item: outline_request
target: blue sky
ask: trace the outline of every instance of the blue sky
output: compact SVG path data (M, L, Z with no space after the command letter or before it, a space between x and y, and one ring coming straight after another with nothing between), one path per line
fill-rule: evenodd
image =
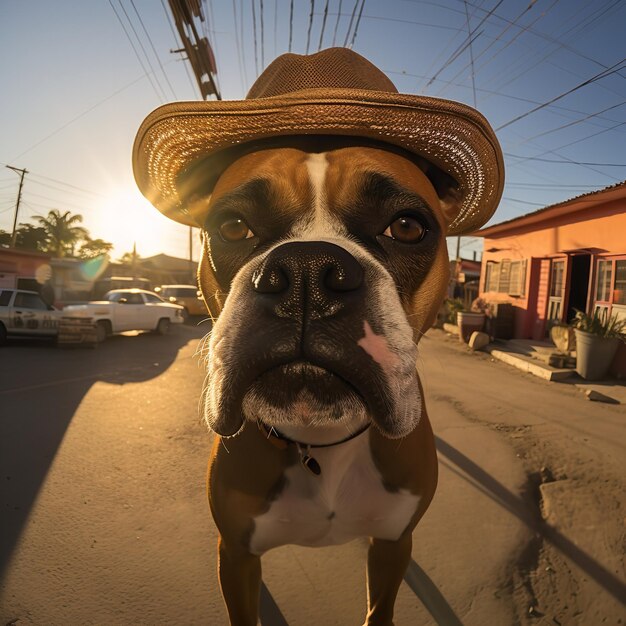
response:
M443 97L477 106L497 131L506 159L507 181L503 199L492 224L626 179L626 67L623 29L626 22L626 3L616 0L537 0L533 2L512 0L366 0L352 47L387 73L401 92ZM91 235L115 242L115 257L131 249L134 241L142 257L158 253L188 256L188 231L152 210L135 188L131 168L131 148L138 125L151 110L166 101L197 99L199 94L178 55L169 51L178 47L161 0L68 0L19 2L0 2L0 80L3 87L0 105L0 229L11 230L19 177L4 165L28 169L18 222L54 208L82 213ZM205 27L216 52L219 82L224 99L242 99L261 67L288 49L290 0L203 0ZM352 42L356 17L347 31L356 0L341 0L295 0L291 51L305 53L313 4L308 51L318 51L325 7L329 9L321 47ZM462 253L469 257L481 247L478 240L462 239ZM120 17L143 62L138 59L116 15ZM252 16L253 5L256 17L256 48ZM468 20L473 39L468 47Z

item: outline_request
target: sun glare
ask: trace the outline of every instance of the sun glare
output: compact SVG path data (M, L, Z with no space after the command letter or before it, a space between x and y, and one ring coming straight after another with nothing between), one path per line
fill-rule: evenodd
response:
M112 257L116 258L127 252L131 252L136 243L137 253L144 257L160 253L176 254L176 245L181 238L179 231L184 228L165 217L144 198L138 190L130 188L118 188L110 192L90 217L88 226L93 238L101 238L112 243L114 247Z

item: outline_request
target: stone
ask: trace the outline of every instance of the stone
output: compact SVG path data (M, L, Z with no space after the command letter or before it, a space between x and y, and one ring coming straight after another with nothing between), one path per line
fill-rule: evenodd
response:
M487 346L490 342L490 338L488 334L484 333L485 332L474 331L470 337L469 343L469 347L473 350L481 350Z
M601 393L597 391L592 389L585 390L585 395L588 400L602 402L612 404L620 404L619 400Z
M443 325L443 330L448 333L450 334L457 335L459 334L459 330L457 324L445 323Z

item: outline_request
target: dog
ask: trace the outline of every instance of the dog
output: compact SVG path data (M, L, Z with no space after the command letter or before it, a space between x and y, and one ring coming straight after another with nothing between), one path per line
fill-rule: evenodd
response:
M418 341L432 324L446 292L449 277L446 234L473 231L490 217L499 199L503 181L502 158L496 139L484 118L464 105L398 94L388 79L365 59L346 49L332 49L310 56L282 55L260 76L245 101L237 103L199 103L158 110L143 124L135 144L135 174L140 187L159 209L181 222L201 224L204 239L198 282L215 322L208 342L207 379L201 402L203 417L217 435L208 467L208 500L219 534L219 578L231 625L257 624L261 579L261 555L280 545L328 546L368 536L366 624L392 624L395 598L411 557L412 532L433 499L437 482L437 456L416 365ZM416 133L417 117L427 114L432 123ZM214 136L231 132L227 143L217 144ZM395 120L395 131L389 134L388 116ZM435 140L427 135L436 127L441 129ZM403 117L411 107L411 126Z

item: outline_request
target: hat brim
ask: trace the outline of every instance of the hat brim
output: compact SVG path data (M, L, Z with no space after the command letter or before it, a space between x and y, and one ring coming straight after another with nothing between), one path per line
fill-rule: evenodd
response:
M133 150L133 170L138 187L150 202L165 215L183 224L198 226L202 223L185 205L178 190L179 176L196 162L217 153L237 153L231 148L275 137L314 135L331 135L367 138L402 148L432 162L458 182L457 201L453 213L448 215L448 235L459 235L477 230L492 216L500 199L504 183L504 167L502 153L495 134L484 117L474 109L457 102L418 96L377 91L346 89L311 89L276 97L231 101L198 101L167 104L153 111L143 122L137 134ZM214 181L229 164L228 158L213 161L220 171L212 172Z

